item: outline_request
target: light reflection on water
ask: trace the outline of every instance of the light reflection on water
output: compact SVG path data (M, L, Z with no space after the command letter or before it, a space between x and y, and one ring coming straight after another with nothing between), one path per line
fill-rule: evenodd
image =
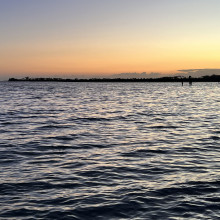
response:
M33 82L0 82L0 89L0 141L0 161L1 165L0 180L1 205L0 212L0 217L7 219L13 218L20 219L38 218L51 219L179 219L210 219L220 218L219 208L220 204L219 196L220 176L219 172L220 164L219 148L220 144L220 86L216 83L195 83L191 86L174 83L77 83Z

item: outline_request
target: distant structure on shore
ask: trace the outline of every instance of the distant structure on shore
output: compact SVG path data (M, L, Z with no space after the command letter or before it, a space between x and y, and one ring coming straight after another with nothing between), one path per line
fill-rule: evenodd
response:
M31 81L35 82L36 81L41 82L43 81L48 82L52 81L53 82L181 82L183 86L183 82L189 82L190 86L192 84L192 80L194 82L220 82L220 75L212 75L210 76L204 76L196 78L190 77L186 78L188 77L177 76L171 77L149 78L130 78L126 79L122 78L100 78L80 79L77 78L73 79L53 78L31 78L27 77L19 79L13 78L9 78L8 82L9 81Z

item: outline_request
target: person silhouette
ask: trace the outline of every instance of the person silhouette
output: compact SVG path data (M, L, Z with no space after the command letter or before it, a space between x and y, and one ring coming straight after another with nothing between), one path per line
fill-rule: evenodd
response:
M189 78L189 85L192 85L192 79L190 75Z

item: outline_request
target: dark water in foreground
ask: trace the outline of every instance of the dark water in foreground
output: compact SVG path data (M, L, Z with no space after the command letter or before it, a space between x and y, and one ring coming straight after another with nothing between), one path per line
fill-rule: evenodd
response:
M182 86L178 83L94 83L13 82L0 82L0 219L178 219L220 219L220 84L214 83L196 83L192 86L186 85Z

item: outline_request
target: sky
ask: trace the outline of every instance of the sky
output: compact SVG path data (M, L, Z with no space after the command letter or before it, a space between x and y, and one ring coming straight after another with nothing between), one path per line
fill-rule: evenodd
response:
M64 77L83 76L105 76L109 74L144 72L174 73L179 70L192 69L220 69L220 0L214 0L109 0L0 0L0 79L6 79L10 77L22 77L27 76L31 77L42 76Z

